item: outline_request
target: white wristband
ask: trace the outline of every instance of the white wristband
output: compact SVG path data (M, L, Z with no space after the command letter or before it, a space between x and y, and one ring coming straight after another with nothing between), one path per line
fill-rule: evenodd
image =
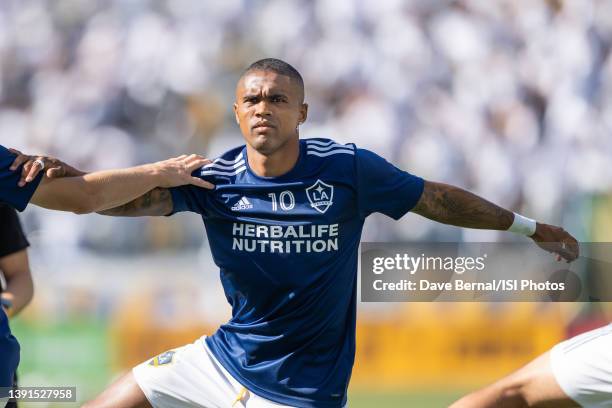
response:
M529 236L533 235L536 231L536 221L532 219L528 218L514 212L514 220L512 224L507 230L509 231L524 235Z

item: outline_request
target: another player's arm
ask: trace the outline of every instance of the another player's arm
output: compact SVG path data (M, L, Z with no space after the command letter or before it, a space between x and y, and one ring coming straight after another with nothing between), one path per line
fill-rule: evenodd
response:
M38 162L42 163L44 167L44 174L50 179L54 178L69 177L83 176L87 173L80 170L54 157L46 156L27 155L13 148L8 148L9 151L16 155L15 159L11 165L9 170L13 171L22 166L21 176L18 184L21 188L27 183L32 182L42 170Z
M129 201L151 189L157 185L157 177L152 169L142 165L142 167L93 173L84 176L53 179L43 179L32 197L31 202L35 205L50 209L67 211L82 214L103 210Z
M451 185L429 181L425 181L424 190L418 202L412 211L429 219L446 224L467 228L501 230L508 230L514 221L514 213L463 189ZM547 224L537 223L535 233L530 236L537 244L548 251L556 253L567 261L573 261L579 254L578 243L575 238L561 228ZM551 246L550 243L561 243L557 246Z
M183 156L141 166L125 169L103 171L72 177L50 178L44 177L31 199L33 204L46 208L73 212L79 214L109 210L109 215L161 215L169 213L172 209L172 202L169 192L163 188L191 184L206 188L213 188L212 184L191 175L192 171L211 161L197 155ZM36 165L26 176L26 167L35 161L35 156L18 155L12 168L25 163L21 181L28 182L38 173ZM127 203L126 207L120 208Z
M4 309L9 316L13 316L21 311L32 299L34 289L29 264L28 257L26 248L19 251L0 258L0 269L4 275L7 283L6 289L0 296L4 300L11 306Z

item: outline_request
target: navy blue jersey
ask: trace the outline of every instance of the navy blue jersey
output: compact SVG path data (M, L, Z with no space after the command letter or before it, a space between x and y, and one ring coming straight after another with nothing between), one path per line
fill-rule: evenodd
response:
M0 387L9 387L13 385L14 375L18 365L20 357L20 348L18 343L14 336L11 333L8 322L8 319L3 309L0 308ZM1 391L0 393L0 398L6 397Z
M0 203L0 258L16 253L23 250L29 246L27 239L22 230L16 211L10 206ZM3 310L0 310L0 363L0 387L7 387L12 383L15 370L19 361L19 346L16 340L11 333L8 324L8 320ZM0 286L0 293L3 291ZM0 393L0 398L4 397Z
M21 211L25 208L38 185L42 176L37 177L37 179L23 187L19 187L17 184L21 174L21 167L15 171L11 171L9 168L16 156L0 145L0 202L7 203ZM19 345L16 339L12 335L8 323L7 317L3 310L0 311L0 387L7 387L12 386L15 371L19 361ZM0 228L5 228L5 225L0 225Z
M4 146L0 145L0 201L8 204L20 211L24 210L27 204L34 193L42 177L42 171L37 178L23 187L19 187L17 184L20 178L21 172L21 168L14 171L8 169L15 159L16 155L7 150Z
M206 339L207 344L220 363L241 383L253 392L271 400L296 407L340 407L344 405L355 353L356 297L358 248L364 219L371 213L379 211L397 220L415 205L423 190L423 180L399 169L372 152L326 139L301 139L299 159L293 169L280 177L268 178L258 176L249 168L245 146L233 149L195 173L216 185L214 191L187 185L171 189L175 212L192 211L202 215L214 259L219 268L225 295L232 308L232 319Z

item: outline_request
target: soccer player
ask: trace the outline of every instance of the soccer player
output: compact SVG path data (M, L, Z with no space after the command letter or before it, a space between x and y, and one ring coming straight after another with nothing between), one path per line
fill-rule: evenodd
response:
M273 58L252 63L236 86L235 117L246 143L227 152L197 172L197 176L214 184L215 190L206 190L193 186L158 188L126 205L103 212L115 216L162 216L190 210L202 216L227 299L232 308L232 318L212 335L180 348L166 352L136 367L112 385L86 407L231 407L278 407L282 406L340 408L344 406L355 353L356 298L358 248L364 219L372 213L379 212L396 219L411 211L436 221L461 227L517 231L529 236L539 245L558 243L556 247L544 247L570 262L578 256L577 241L561 228L536 222L504 209L460 188L424 180L399 169L374 153L349 144L339 144L327 139L299 139L299 127L307 118L308 107L304 100L304 83L299 73L287 63Z
M539 407L550 407L561 408L568 407L603 408L612 406L612 324L579 335L556 345L550 350L510 375L482 389L469 394L453 404L450 408Z
M29 264L27 249L29 243L21 227L16 210L5 204L0 204L0 244L0 305L9 317L15 316L31 301L33 293L33 284ZM16 402L7 403L7 408L17 408ZM16 375L13 386L14 390L17 385Z
M39 206L51 209L84 213L104 210L127 202L158 186L168 187L191 183L201 188L212 188L211 184L199 178L192 177L191 172L210 161L196 155L184 156L155 163L126 169L102 171L80 176L48 179L39 172L44 169L46 161L51 167L55 176L68 175L75 170L54 159L36 158L11 152L0 145L0 201L22 211L30 201ZM19 361L19 346L15 338L11 334L4 308L0 308L0 405L6 401L6 387L10 387ZM26 161L27 173L24 180L22 164ZM8 227L2 224L3 230Z
M22 229L15 209L5 204L0 204L0 243L0 304L4 309L7 315L12 316L20 312L31 300L33 293L33 285L28 261L27 250L29 243Z

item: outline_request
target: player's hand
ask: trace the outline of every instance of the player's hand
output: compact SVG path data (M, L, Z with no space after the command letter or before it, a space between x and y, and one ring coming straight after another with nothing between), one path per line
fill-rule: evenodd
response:
M576 259L579 255L579 245L576 239L562 228L546 224L537 223L536 232L530 238L534 240L535 243L546 251L556 254L556 260L560 262L563 258L568 263Z
M22 173L18 184L21 188L27 183L35 179L38 174L45 169L45 175L49 178L56 178L81 176L87 174L53 157L43 156L27 155L15 149L9 148L8 150L17 155L14 161L10 167L13 171L23 164Z
M210 160L198 155L192 154L190 155L182 155L178 157L154 163L151 165L160 178L159 187L163 187L167 188L190 184L204 188L211 189L215 188L213 184L197 177L192 176L192 172L211 162Z

